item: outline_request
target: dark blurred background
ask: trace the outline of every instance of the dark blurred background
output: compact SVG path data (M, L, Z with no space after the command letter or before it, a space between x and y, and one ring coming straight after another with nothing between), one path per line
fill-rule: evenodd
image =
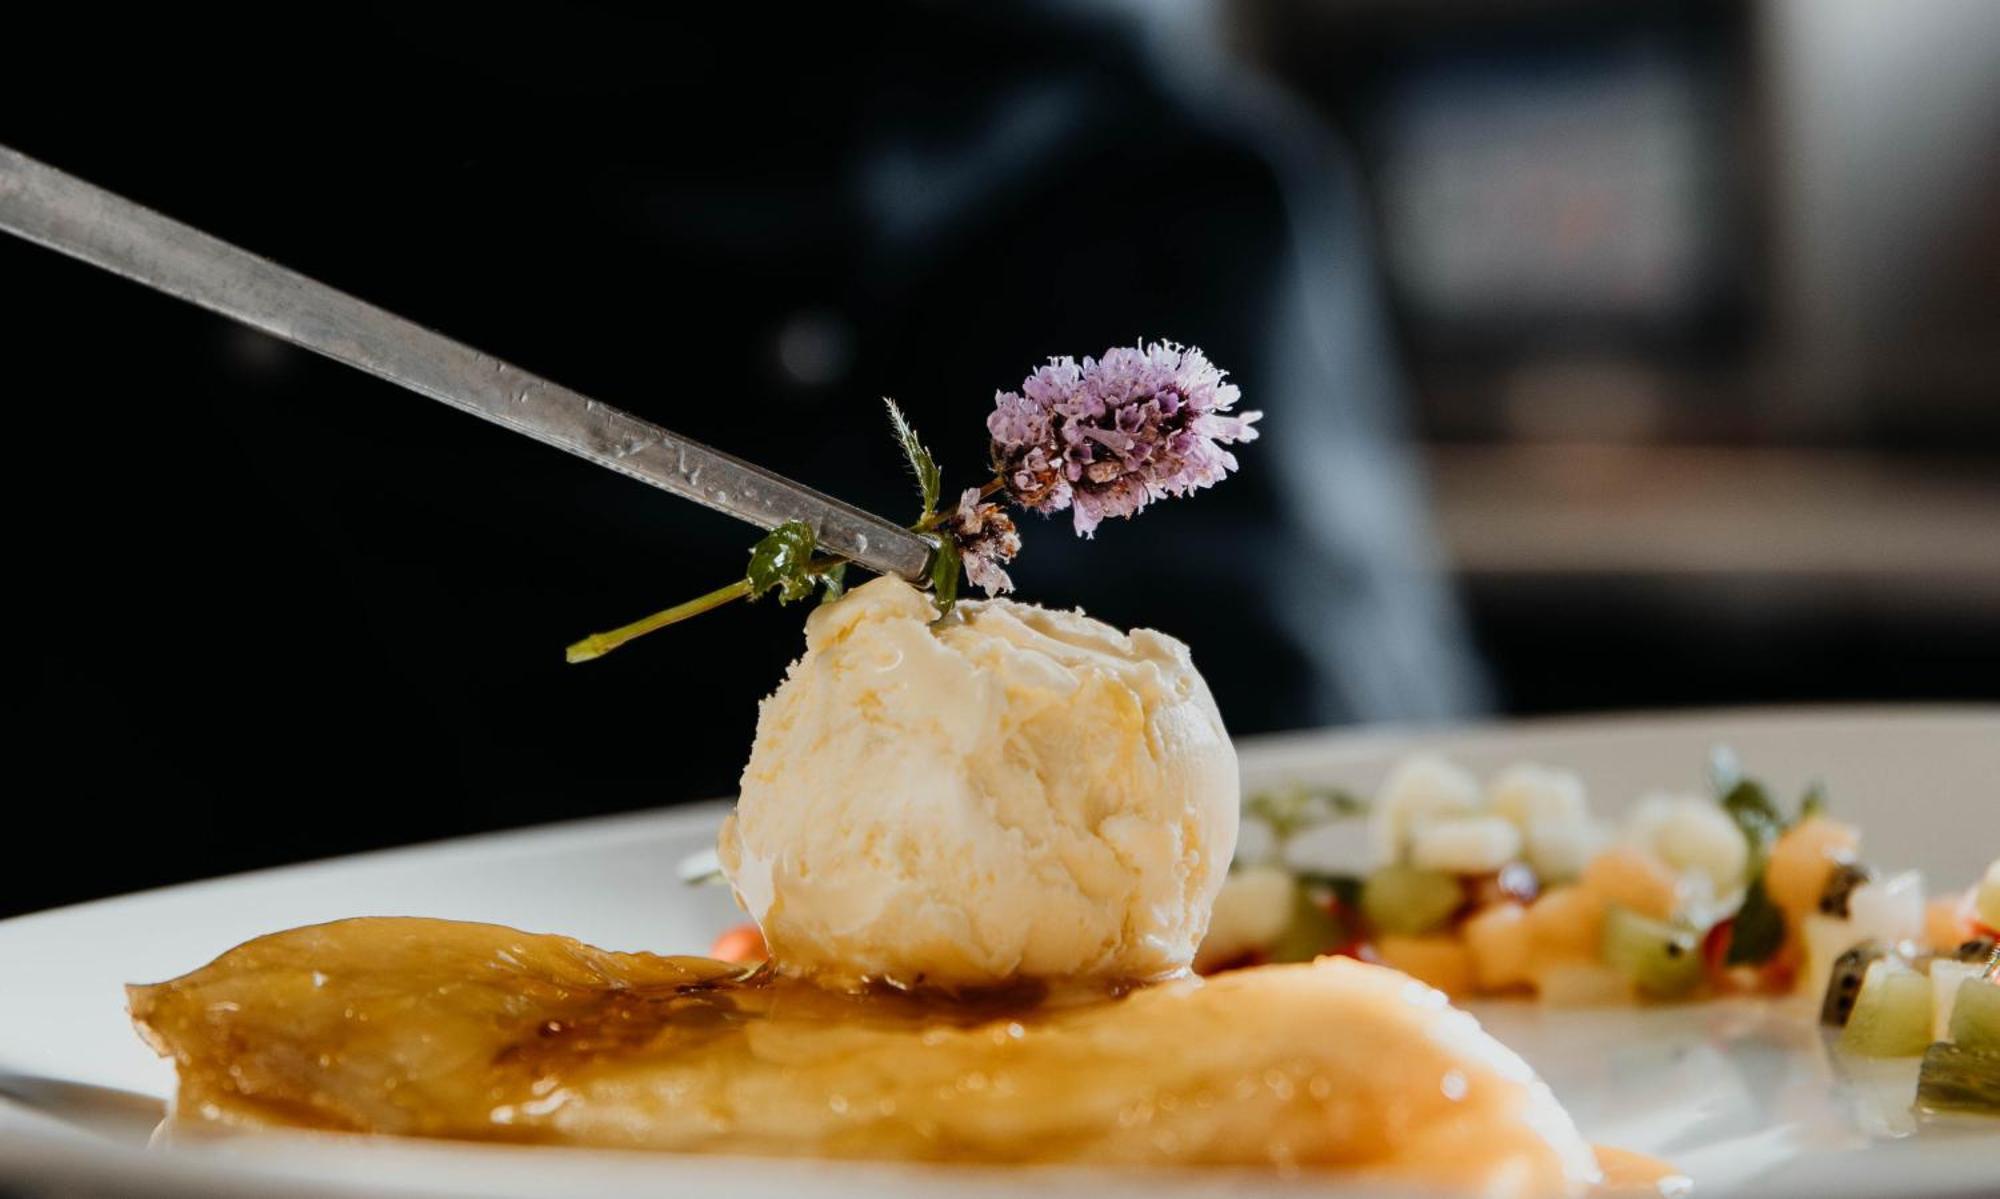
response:
M1162 336L1202 345L1269 415L1237 478L1078 543L1063 521L1024 523L1023 596L1187 639L1235 730L1705 704L2000 698L2000 6L1983 0L1560 3L1486 0L1103 1L1006 9L929 3L634 15L595 6L267 13L249 24L171 12L10 17L0 141L591 394L892 515L913 506L877 398L900 399L957 480L976 479L990 397L1045 358ZM0 914L256 865L727 793L746 753L757 704L800 647L801 609L738 605L580 668L562 664L563 644L728 581L755 535L743 526L26 244L0 237L0 286L22 656L30 658Z

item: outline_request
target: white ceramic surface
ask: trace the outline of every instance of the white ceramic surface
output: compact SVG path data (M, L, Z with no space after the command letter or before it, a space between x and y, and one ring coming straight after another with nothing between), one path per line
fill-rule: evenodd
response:
M172 1075L130 1032L120 984L175 976L257 933L355 914L413 914L484 920L573 935L606 947L698 952L735 915L723 889L683 887L673 870L681 856L711 842L721 805L712 804L461 840L195 884L0 922L0 1191L11 1183L183 1195L404 1193L508 1195L637 1194L841 1196L1018 1194L1028 1187L1056 1194L1341 1193L1338 1178L1280 1180L1252 1172L1141 1175L1068 1170L1018 1172L755 1161L476 1146L295 1134L207 1138L146 1147ZM1481 1005L1481 1018L1539 1068L1593 1139L1671 1158L1698 1177L1702 1194L2000 1193L2000 1121L1917 1122L1906 1110L1914 1063L1859 1065L1830 1056L1808 1013L1795 1005L1738 1001L1667 1009L1549 1013L1522 1002ZM1416 746L1441 749L1481 772L1524 758L1568 766L1584 775L1598 810L1612 812L1652 787L1698 788L1709 747L1725 741L1787 797L1815 778L1829 783L1836 812L1863 824L1867 857L1883 865L1921 865L1935 885L1964 886L2000 849L2000 707L1715 713L1528 723L1440 732L1337 732L1255 740L1242 746L1247 786L1306 780L1370 789L1395 757Z

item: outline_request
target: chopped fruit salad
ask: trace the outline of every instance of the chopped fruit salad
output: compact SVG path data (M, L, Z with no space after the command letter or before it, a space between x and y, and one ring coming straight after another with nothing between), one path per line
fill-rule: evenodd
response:
M1749 994L1806 996L1841 1052L1868 1057L1922 1057L1918 1104L1928 1110L2000 1113L2000 859L1972 887L1926 897L1919 871L1882 872L1861 858L1861 830L1834 817L1819 786L1785 805L1723 750L1710 762L1710 794L1648 794L1615 826L1592 816L1583 782L1575 773L1533 764L1513 765L1484 781L1439 756L1413 756L1394 768L1371 801L1337 789L1298 787L1252 795L1244 805L1237 851L1194 965L1202 973L1339 954L1386 964L1454 996L1527 995L1557 1006L1611 1005ZM760 961L767 952L753 924L726 931L710 954L728 961Z
M1818 786L1786 805L1721 750L1711 764L1711 793L1647 795L1614 827L1593 817L1582 781L1573 773L1532 764L1515 765L1484 781L1442 757L1414 756L1395 767L1371 802L1339 790L1296 788L1251 796L1246 805L1238 852L1195 966L1204 973L1333 953L1383 962L1457 997L1526 993L1554 1005L1600 1005L1751 993L1810 996L1844 1052L1869 1056L1922 1056L1921 1107L2000 1113L2000 860L1972 887L1927 897L1918 871L1882 872L1862 859L1860 830L1835 818Z

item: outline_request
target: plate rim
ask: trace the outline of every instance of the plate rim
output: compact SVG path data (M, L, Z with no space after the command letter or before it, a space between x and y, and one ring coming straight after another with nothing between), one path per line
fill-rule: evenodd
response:
M1514 737L1698 728L1708 725L1768 729L1851 723L1877 726L2000 721L2000 703L1756 705L1356 726L1294 730L1236 738L1244 779L1280 774L1297 760L1376 756L1449 741L1469 748ZM238 1195L261 1194L281 1185L302 1195L346 1196L361 1193L432 1195L461 1192L431 1184L371 1178L364 1188L350 1179L307 1181L268 1162L238 1155L164 1155L109 1141L70 1127L38 1128L42 1113L0 1088L0 1180L68 1186L149 1187L154 1193ZM199 897L203 892L234 889L276 877L291 878L436 855L584 846L632 834L669 835L710 828L735 801L716 797L633 811L527 825L261 868L66 904L0 920L0 941L28 925L93 916L116 919L126 910L165 897Z
M1275 769L1283 760L1301 752L1324 752L1333 745L1351 754L1382 752L1395 746L1471 738L1485 740L1519 734L1586 733L1653 725L1678 726L1751 721L1766 725L1809 723L1833 719L1867 722L1930 722L1941 718L2000 719L2000 702L1928 701L1903 704L1859 703L1666 708L1602 713L1546 714L1500 719L1394 722L1263 732L1232 738L1245 777ZM656 807L509 827L244 870L77 901L0 919L0 934L27 922L90 909L195 893L215 886L241 884L280 874L293 876L359 864L392 863L402 857L463 850L491 850L548 838L590 840L630 828L667 830L711 820L736 802L732 795L699 797Z

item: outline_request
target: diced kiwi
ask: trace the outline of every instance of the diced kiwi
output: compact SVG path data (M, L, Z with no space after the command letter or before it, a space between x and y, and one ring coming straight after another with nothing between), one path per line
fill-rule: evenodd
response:
M1693 990L1705 972L1697 933L1682 926L1651 918L1614 903L1606 911L1600 954L1606 964L1628 977L1642 994L1657 998L1675 998Z
M1911 1057L1921 1055L1931 1042L1933 1007L1929 978L1893 958L1883 958L1869 965L1850 1017L1840 1036L1840 1048L1861 1057Z
M1820 1023L1833 1027L1844 1027L1848 1021L1869 966L1887 956L1887 951L1877 942L1869 941L1849 948L1835 960L1824 995Z
M2000 984L1983 978L1969 978L1959 984L1949 1023L1949 1029L1952 1042L1965 1048L2000 1054Z
M1967 1112L2000 1116L2000 1052L1970 1048L1961 1044L1938 1042L1925 1050L1920 1070L1916 1104L1922 1110L1934 1112Z
M1347 938L1347 932L1325 903L1307 887L1296 887L1292 912L1284 929L1267 950L1272 962L1291 962L1308 961L1331 950Z
M1981 966L1948 958L1938 958L1930 962L1927 971L1931 979L1933 996L1933 1013L1932 1036L1935 1041L1951 1041L1950 1024L1962 982L1980 977Z
M1995 952L1996 942L1993 938L1976 937L1962 942L1952 956L1958 961L1972 963L1986 963Z
M1361 898L1362 911L1373 929L1393 934L1416 935L1431 931L1445 924L1464 902L1464 892L1460 880L1448 874L1401 865L1390 865L1370 875L1364 885Z
M1818 910L1824 914L1840 918L1849 917L1849 898L1854 889L1873 880L1875 872L1865 864L1857 862L1839 862L1830 871L1818 902Z

